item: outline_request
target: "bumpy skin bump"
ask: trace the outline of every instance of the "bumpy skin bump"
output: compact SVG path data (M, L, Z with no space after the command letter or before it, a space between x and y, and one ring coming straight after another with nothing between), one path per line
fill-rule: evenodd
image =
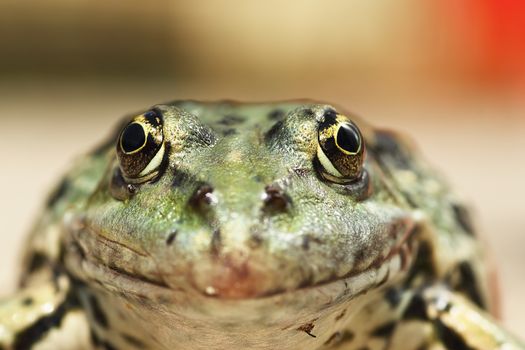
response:
M156 126L155 140L162 140L163 158L152 165L155 176L132 179L122 174L135 160L129 155L119 161L115 151L121 128L100 148L76 162L52 196L28 243L21 293L0 305L0 345L21 349L28 345L60 344L69 337L72 327L88 330L91 336L77 339L84 348L131 349L457 349L522 348L481 309L492 310L482 250L470 225L464 223L468 213L443 180L424 162L407 141L393 134L372 128L362 120L334 106L308 101L250 104L215 102L178 101L154 107L163 128ZM332 114L354 123L363 138L363 151L350 164L360 172L352 181L331 181L318 158L320 125ZM49 301L48 313L24 304L22 294ZM25 321L14 323L9 316L24 305ZM327 160L341 166L340 155L327 154ZM23 334L30 343L15 343Z

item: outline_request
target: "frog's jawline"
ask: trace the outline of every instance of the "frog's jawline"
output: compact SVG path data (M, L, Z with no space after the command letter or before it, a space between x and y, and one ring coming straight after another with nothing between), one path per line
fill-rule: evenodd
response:
M305 290L319 288L342 282L347 290L344 294L351 298L363 293L373 288L382 286L402 272L408 271L412 265L414 254L413 230L408 230L404 236L403 240L393 248L384 258L379 258L362 271L351 271L346 275L314 284L306 285L290 290L273 290L259 295L237 298L230 298L219 295L210 294L205 291L196 288L188 289L177 289L162 281L153 280L139 274L132 274L117 267L112 267L88 258L83 253L78 257L89 271L91 276L104 284L112 285L122 291L144 297L148 295L147 291L157 295L161 294L166 295L175 291L180 292L192 293L196 292L205 297L215 299L238 300L262 299L285 294L292 294L296 292L304 292ZM364 282L369 282L360 288L357 285Z

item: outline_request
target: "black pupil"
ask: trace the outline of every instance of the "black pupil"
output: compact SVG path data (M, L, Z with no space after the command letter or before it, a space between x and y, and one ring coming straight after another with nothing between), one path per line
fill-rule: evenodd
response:
M122 135L121 143L122 145L123 151L127 153L135 151L139 149L144 145L146 138L143 127L139 124L133 123L126 127Z
M352 125L348 124L342 124L337 133L337 144L344 150L351 153L357 153L360 148L360 137L357 131Z

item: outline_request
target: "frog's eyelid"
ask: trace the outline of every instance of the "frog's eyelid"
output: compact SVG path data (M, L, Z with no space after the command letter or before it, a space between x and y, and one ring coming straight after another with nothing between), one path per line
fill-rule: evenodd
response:
M317 149L317 154L319 161L326 171L333 176L340 178L344 176L335 168L322 149L318 144Z

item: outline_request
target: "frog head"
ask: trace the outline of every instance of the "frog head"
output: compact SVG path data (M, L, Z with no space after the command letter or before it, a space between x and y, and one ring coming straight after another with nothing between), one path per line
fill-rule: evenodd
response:
M345 302L365 293L381 288L405 273L413 260L416 220L409 206L402 201L374 154L374 130L361 120L329 105L312 103L250 104L181 102L165 105L159 105L128 120L106 155L109 165L95 193L89 198L78 226L71 234L82 263L82 275L98 281L109 290L150 299L162 297L162 304L180 305L195 300L194 311L207 300L224 301L261 301L284 297L304 305L315 300L316 307ZM203 313L212 313L207 305Z
M216 125L201 120L192 111L176 105L160 105L131 119L118 135L106 175L87 205L84 232L78 239L90 260L125 274L179 289L193 289L200 293L220 298L255 298L317 286L344 279L362 284L355 292L360 293L384 284L406 268L412 254L411 237L414 227L413 215L397 200L367 144L373 137L373 131L362 121L339 112L330 105L307 104L292 108L277 122L261 124L256 105L244 121L239 116L234 129L220 130L221 115L216 116Z

